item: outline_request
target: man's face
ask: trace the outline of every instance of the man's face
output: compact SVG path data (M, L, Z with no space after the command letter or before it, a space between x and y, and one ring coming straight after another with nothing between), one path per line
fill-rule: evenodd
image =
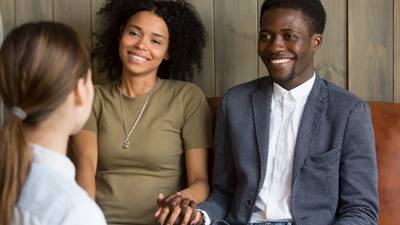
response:
M315 50L322 44L322 36L319 34L311 34L309 24L310 19L299 10L282 8L278 8L265 11L261 19L261 22L258 45L258 52L260 57L266 66L271 78L282 87L289 90L301 84L310 78L313 74L313 57Z

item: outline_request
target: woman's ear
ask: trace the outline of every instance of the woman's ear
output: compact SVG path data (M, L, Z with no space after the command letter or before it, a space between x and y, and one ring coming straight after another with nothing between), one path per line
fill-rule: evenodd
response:
M85 91L84 90L84 84L85 80L83 78L79 78L74 90L74 99L75 105L79 106L83 105L85 101L83 100L85 99L84 96Z
M169 55L168 51L167 51L164 57L164 60L169 60Z
M75 87L74 92L74 97L75 101L74 101L77 106L81 106L86 104L90 104L88 102L92 101L93 97L93 84L91 78L91 71L89 70L87 75L86 78L79 78Z
M125 26L121 26L120 28L119 37L119 42L121 39L122 35L124 31Z

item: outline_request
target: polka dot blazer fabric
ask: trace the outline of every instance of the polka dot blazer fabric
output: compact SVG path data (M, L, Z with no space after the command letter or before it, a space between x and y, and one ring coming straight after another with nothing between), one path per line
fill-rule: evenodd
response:
M378 213L377 172L374 136L368 104L349 92L329 82L322 79L317 75L314 85L308 98L302 117L296 143L293 168L292 195L291 205L293 217L297 225L346 225L377 224ZM255 208L254 205L264 180L267 160L270 108L272 89L272 82L268 76L232 88L225 95L217 115L214 156L214 165L211 195L205 203L201 204L199 208L207 212L213 222L223 221L232 224L247 224Z

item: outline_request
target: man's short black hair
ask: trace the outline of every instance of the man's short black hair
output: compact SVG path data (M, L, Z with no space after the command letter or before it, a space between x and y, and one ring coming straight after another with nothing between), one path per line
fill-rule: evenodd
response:
M286 8L290 9L301 10L304 14L308 16L310 20L310 30L311 34L316 33L323 34L325 28L326 20L326 13L324 8L320 0L265 0L262 6L261 11L261 18L266 11L277 8Z

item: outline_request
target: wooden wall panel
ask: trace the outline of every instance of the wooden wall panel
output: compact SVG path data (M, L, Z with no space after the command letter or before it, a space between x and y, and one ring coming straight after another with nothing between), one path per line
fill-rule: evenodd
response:
M316 57L316 67L324 77L343 87L347 87L365 100L400 101L400 0L322 0L327 12L327 26L324 37L324 42ZM207 96L221 95L229 88L237 84L242 83L268 73L257 55L257 41L259 22L259 10L264 0L187 0L195 5L208 31L208 40L204 58L204 67L201 75L195 78L195 82L204 90ZM6 34L16 25L26 22L41 20L52 20L64 22L75 28L86 41L94 42L91 33L97 25L96 13L105 0L0 0L0 8L2 12L3 25Z
M100 9L103 5L105 1L106 0L91 0L91 31L94 32L95 32L100 25L98 18L99 20L99 18L97 14ZM96 40L94 36L92 34L92 45L94 48Z
M268 75L268 71L267 71L266 67L260 58L258 56L258 76L260 77ZM258 4L257 9L258 7L257 22L257 32L256 37L258 40L258 33L260 24L261 8L262 5L265 0L258 0Z
M229 88L237 84L257 78L258 70L257 41L256 35L257 33L257 0L215 0L214 5L215 31L215 60L216 82L216 95L221 96Z
M348 67L349 69L349 90L355 93L366 100L389 101L393 101L393 0L369 0L357 1L349 0L348 5L349 55Z
M61 22L69 25L76 30L80 36L86 43L90 48L91 44L91 39L90 41L91 35L91 7L90 0L74 0L62 1L54 0L54 21Z
M15 0L16 2L16 24L19 25L26 22L29 22L41 20L48 20L52 21L53 19L53 0Z
M97 31L100 26L101 26L98 14L97 14L103 5L105 1L106 0L91 0L91 25L92 37L91 35L92 48L95 48L96 40L96 36L93 34L97 32ZM95 60L93 63L92 61L93 67L93 79L94 83L99 84L103 84L108 82L107 78L106 78L105 74L100 74L96 69Z
M189 2L193 4L198 12L205 27L207 34L207 42L206 46L204 50L203 61L203 66L202 70L200 74L196 74L194 78L194 82L201 87L204 92L207 96L215 96L215 82L214 84L215 76L215 71L214 48L214 28L213 5L213 0L200 0L202 1L194 0L189 0Z
M323 37L323 42L321 48L317 50L315 61L316 70L321 74L321 76L344 88L347 88L347 0L322 0L327 16L327 21L325 31Z
M15 1L13 0L4 0L0 1L0 6L1 16L3 28L3 38L7 35L10 30L15 27ZM0 43L1 45L1 41L0 39Z
M400 0L394 0L394 80L394 91L395 89L394 96L394 101L396 102L400 102Z
M0 26L2 26L2 32L0 35L0 44L1 46L2 41L7 34L8 34L11 29L15 27L15 1L13 0L2 1L4 0L0 1L0 7L1 15ZM3 115L4 107L1 98L0 99L0 125L2 124L3 120Z

